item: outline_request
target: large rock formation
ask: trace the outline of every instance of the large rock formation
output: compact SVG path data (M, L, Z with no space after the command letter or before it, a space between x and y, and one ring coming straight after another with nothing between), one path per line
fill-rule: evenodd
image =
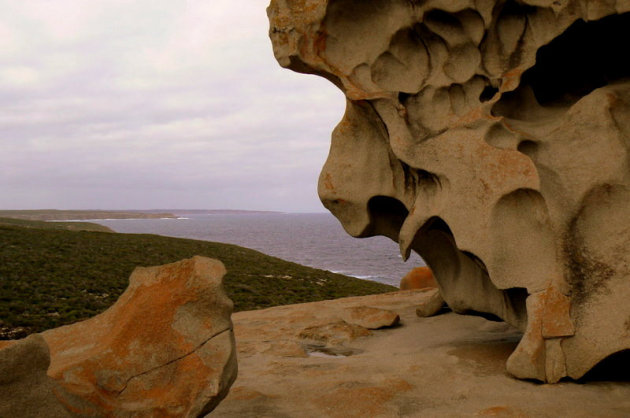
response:
M223 290L222 283L225 268L219 261L197 256L180 262L154 267L138 268L131 274L129 286L114 305L101 314L85 321L43 332L44 351L50 350L50 365L46 365L50 383L32 371L39 386L22 387L22 396L26 399L41 388L52 387L58 406L62 405L72 416L136 416L191 417L202 416L213 410L226 395L237 374L235 346L231 320L232 303ZM18 342L0 351L0 369L4 353L26 344ZM19 407L11 412L34 417L42 414L25 414ZM13 363L18 365L29 360L13 356Z
M405 257L412 249L421 255L433 270L445 300L454 311L502 319L526 332L507 363L508 371L518 377L554 382L565 376L578 378L607 356L630 347L630 225L630 173L628 154L630 137L630 60L623 43L630 38L630 1L626 0L447 0L272 0L268 10L274 54L281 65L295 71L321 75L335 84L347 97L346 113L333 133L330 154L321 174L318 191L324 204L341 222L349 234L360 237L382 234L398 242Z

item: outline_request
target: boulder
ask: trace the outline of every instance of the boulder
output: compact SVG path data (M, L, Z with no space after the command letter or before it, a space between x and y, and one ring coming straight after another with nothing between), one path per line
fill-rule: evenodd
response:
M423 295L421 300L417 306L416 311L416 315L419 317L428 317L436 315L437 313L441 311L445 303L438 289L426 289Z
M63 418L72 416L61 406L55 395L55 390L59 389L55 381L48 376L47 372L50 362L49 348L40 334L34 334L22 340L13 343L0 350L0 417L40 418L38 417Z
M345 309L342 314L343 319L348 323L370 329L376 329L395 326L399 323L400 319L398 314L390 310L383 309L365 306L349 307Z
M81 416L133 416L192 417L204 415L211 411L227 393L237 373L234 339L230 317L233 305L223 290L222 283L225 268L219 261L197 256L178 262L156 267L139 267L131 274L129 286L116 303L103 313L85 321L46 331L41 334L50 348L50 364L48 374L59 388L56 392L60 403L75 414Z
M430 268L429 267L421 266L413 269L409 272L401 279L400 286L401 290L421 289L428 288L437 288L437 283Z
M313 0L306 1L272 0L267 10L274 54L281 66L298 72L323 76L345 94L346 111L332 134L330 152L319 178L319 198L352 237L383 235L397 242L404 259L414 250L431 266L443 297L453 311L503 319L526 334L506 365L510 373L521 378L552 382L564 377L580 378L603 359L630 348L628 327L630 287L630 175L630 65L622 45L630 36L630 0L409 1Z

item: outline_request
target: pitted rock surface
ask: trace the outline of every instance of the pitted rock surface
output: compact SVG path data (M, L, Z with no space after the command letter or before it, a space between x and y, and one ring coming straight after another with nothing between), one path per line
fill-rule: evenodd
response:
M505 321L526 332L506 366L514 376L552 382L566 376L577 379L609 355L629 349L630 287L630 86L630 57L621 46L630 38L630 0L506 0L418 1L396 0L271 0L268 12L274 55L281 65L295 71L325 76L346 95L346 113L332 134L331 151L319 178L319 197L350 234L357 237L384 235L399 243L403 257L416 250L433 271L443 298L455 312L477 314Z

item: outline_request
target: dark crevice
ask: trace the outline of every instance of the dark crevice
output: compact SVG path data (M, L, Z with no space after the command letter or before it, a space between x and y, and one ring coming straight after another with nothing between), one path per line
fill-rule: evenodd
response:
M520 152L524 154L530 156L528 157L533 158L538 148L538 142L530 140L523 140L518 144L517 149Z
M492 99L499 90L499 89L491 85L487 85L480 94L479 99L482 102L486 102Z
M477 316L493 322L503 322L504 320L498 316L494 314L490 313L477 311L473 310L461 310L457 313L464 315L473 316Z
M423 21L443 26L447 26L453 28L461 28L462 26L461 22L451 13L438 9L434 9L425 13Z
M373 196L368 203L368 210L370 217L370 224L361 235L361 237L367 237L377 235L383 235L395 241L397 241L400 230L409 212L403 203L394 198L383 196Z
M538 101L543 105L561 101L575 102L595 89L606 85L616 80L630 76L630 56L623 45L623 41L630 38L630 12L620 15L615 15L591 22L577 21L558 37L538 51L536 65L524 75L524 82L530 84Z
M527 314L526 299L528 298L529 294L526 288L514 287L515 288L504 289L504 296L506 300L506 305L510 307L515 313L517 317L523 318L527 318Z
M537 11L537 7L523 4L516 0L509 0L505 2L497 2L497 3L493 10L493 16L495 16L495 21L508 16L526 16L535 14Z
M600 362L578 381L583 382L581 383L596 381L622 381L626 382L630 381L630 350L623 350L609 356Z
M400 103L404 105L404 104L406 101L411 95L411 94L403 92L399 92L398 97L399 104Z
M624 41L630 38L630 13L609 16L596 21L587 22L579 20L571 25L566 31L538 50L535 65L523 74L520 85L515 91L506 93L493 109L493 113L509 117L516 117L522 101L532 94L539 105L547 107L570 106L596 89L626 78L630 77L630 55L626 51Z

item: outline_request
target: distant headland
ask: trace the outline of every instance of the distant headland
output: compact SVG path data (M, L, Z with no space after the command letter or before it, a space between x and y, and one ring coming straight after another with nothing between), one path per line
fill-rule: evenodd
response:
M68 210L46 209L39 209L35 210L0 210L0 217L37 221L55 221L78 220L121 219L155 219L170 218L175 219L182 215L191 214L244 214L281 213L279 212L224 209L161 209L139 210Z
M176 218L175 214L163 212L129 210L123 211L89 210L65 210L43 209L41 210L0 210L0 217L39 221L87 220L102 219L144 219L167 218Z

